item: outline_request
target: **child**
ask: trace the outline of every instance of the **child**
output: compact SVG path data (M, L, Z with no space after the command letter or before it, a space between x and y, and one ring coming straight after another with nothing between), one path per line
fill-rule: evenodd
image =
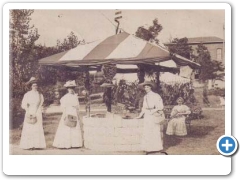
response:
M179 97L177 100L178 105L174 106L174 108L172 110L170 118L171 118L169 122L168 123L166 134L171 135L183 136L187 135L187 130L185 122L186 117L184 116L190 114L191 112L188 106L184 105L183 104L184 101L182 97Z

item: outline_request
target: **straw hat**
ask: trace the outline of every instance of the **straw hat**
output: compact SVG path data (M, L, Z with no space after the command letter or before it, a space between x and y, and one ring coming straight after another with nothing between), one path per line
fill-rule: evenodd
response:
M35 83L37 83L37 79L35 77L31 77L29 81L25 83L27 84L25 85L31 85Z
M182 97L178 97L176 101L176 102L180 100L183 102L184 102L184 99Z
M77 86L75 80L71 80L73 81L67 81L64 85L64 87L68 88L69 87L76 87Z
M150 86L152 89L155 88L155 84L153 82L149 81L145 81L142 83L138 85L142 88L145 88L143 87L147 85Z
M114 85L109 83L103 83L103 84L99 86L101 87L106 87L104 88L114 87Z

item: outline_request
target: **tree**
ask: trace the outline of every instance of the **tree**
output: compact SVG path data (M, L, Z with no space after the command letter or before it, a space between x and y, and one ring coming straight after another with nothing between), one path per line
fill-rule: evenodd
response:
M188 59L190 59L193 51L191 46L188 45L188 38L184 37L184 38L177 39L179 38L174 38L174 40L172 40L170 45L169 46L169 50L171 55L177 54L182 56Z
M77 36L73 33L75 32L70 32L70 34L66 37L68 38L64 38L63 42L57 41L57 47L56 47L58 52L63 52L74 48L78 46L79 44L84 43L84 40L79 40ZM80 74L82 77L82 72L75 71L71 70L68 68L64 67L60 67L59 71L57 71L57 80L60 81L64 81L77 79Z
M222 78L222 74L217 73L219 72L223 72L224 70L224 65L220 62L211 60L211 57L209 52L207 48L203 44L199 44L197 48L197 54L198 55L194 56L195 61L201 65L200 74L199 73L199 78L204 84L203 95L203 99L204 103L209 104L207 105L211 104L209 103L207 95L208 83L209 80L213 80L217 79Z
M63 42L61 44L60 40L57 40L57 46L58 52L62 52L68 50L69 50L78 46L79 44L84 43L86 42L83 39L82 41L77 39L79 38L73 33L75 32L70 32L70 34L66 37L68 38L64 38Z
M142 26L138 28L135 35L140 38L150 42L155 42L157 44L159 43L159 39L158 41L157 37L162 30L163 29L162 25L158 23L158 19L157 18L153 20L153 25L151 26L147 29ZM139 83L142 83L144 80L145 75L148 71L151 75L152 73L152 69L146 68L146 66L142 64L139 64L138 66L139 70L138 75Z
M34 26L30 26L29 23L31 19L30 17L34 10L10 10L10 53L9 55L10 59L10 81L12 92L12 97L21 97L25 90L24 82L30 78L30 77L35 75L38 67L37 61L35 61L33 51L36 41L39 37L38 31Z
M197 54L198 55L194 56L194 60L201 65L200 73L198 78L204 82L211 79L211 80L215 79L222 78L222 74L217 73L219 72L223 72L224 70L224 66L222 62L218 62L218 61L211 60L211 57L209 52L207 48L207 47L202 44L199 44L197 48Z
M77 79L81 74L82 77L83 73L82 72L74 71L73 70L66 67L57 67L47 66L43 66L39 68L39 75L42 81L46 83L55 84L58 82L61 82L69 80ZM69 50L78 46L79 44L84 43L84 40L78 40L78 37L73 33L75 32L70 32L66 39L65 37L62 43L60 40L57 40L57 43L55 47L48 47L42 46L40 45L36 47L38 53L37 55L37 59L40 59L55 54Z
M162 31L163 28L161 24L158 23L158 19L157 18L153 20L153 25L151 26L147 29L142 26L138 28L138 30L136 32L136 36L147 41L153 42L154 40L158 45L159 40L157 38L158 34Z

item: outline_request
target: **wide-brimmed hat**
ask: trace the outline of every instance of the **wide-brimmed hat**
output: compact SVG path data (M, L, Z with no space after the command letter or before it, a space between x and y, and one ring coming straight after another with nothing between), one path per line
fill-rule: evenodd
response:
M183 103L184 101L185 100L181 97L178 97L176 101L176 102L180 100L182 100Z
M76 87L77 86L75 80L71 80L73 81L67 81L64 85L64 87L68 88L69 87Z
M31 85L38 82L38 81L35 77L31 77L29 81L25 83L27 84L25 85Z
M111 88L109 87L114 87L114 85L109 83L102 83L104 84L100 85L100 87Z
M150 81L144 81L143 83L139 84L140 89L141 88L145 88L143 87L147 85L150 86L151 88L155 88L155 83L154 83Z

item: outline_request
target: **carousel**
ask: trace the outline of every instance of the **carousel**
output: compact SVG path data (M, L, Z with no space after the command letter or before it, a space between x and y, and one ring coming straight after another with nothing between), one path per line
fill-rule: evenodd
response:
M144 74L146 69L151 69L156 76L155 81L157 88L160 86L160 81L167 80L166 75L161 75L162 72L179 73L181 67L189 66L192 69L198 69L200 65L176 54L172 55L163 47L151 43L124 32L111 36L105 39L79 45L73 49L50 56L39 60L39 65L46 66L65 67L70 69L84 72L88 80L90 77L90 72L94 72L94 79L104 90L104 94L106 110L101 110L101 105L95 104L91 101L92 93L91 95L89 80L85 82L85 87L86 91L80 95L85 95L85 113L82 118L84 143L85 148L101 151L141 151L141 142L143 123L143 119L134 119L138 116L139 110L138 102L133 102L138 95L139 89L138 84L143 82L145 79L138 79L130 85L127 85L126 81L117 81L115 76L122 77L127 76L131 78L131 74ZM115 73L111 77L103 79L105 66L112 66ZM123 95L119 97L114 97L117 92ZM126 87L131 89L130 93L126 93ZM171 75L172 81L167 83L172 83L173 79L178 77ZM187 82L188 80L181 79ZM116 101L112 102L114 98Z

